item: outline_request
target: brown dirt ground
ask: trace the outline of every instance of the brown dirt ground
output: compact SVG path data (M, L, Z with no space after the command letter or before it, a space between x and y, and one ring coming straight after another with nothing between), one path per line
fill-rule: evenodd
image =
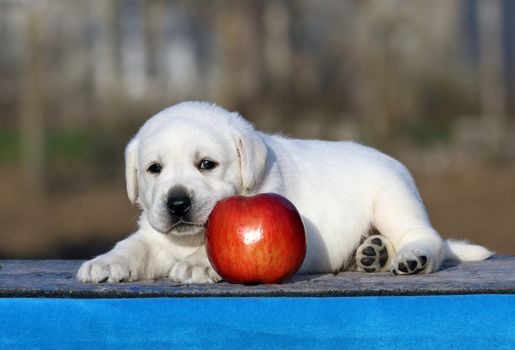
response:
M65 193L37 195L35 192L24 189L16 173L10 173L1 168L0 195L0 258L86 258L105 251L116 242L130 233L136 226L138 210L132 207L126 198L124 185L122 180L111 185L97 185L88 187L78 191L69 191ZM515 165L501 167L481 166L450 171L444 175L430 176L415 173L415 178L427 207L434 226L444 237L465 239L484 245L500 254L515 254Z

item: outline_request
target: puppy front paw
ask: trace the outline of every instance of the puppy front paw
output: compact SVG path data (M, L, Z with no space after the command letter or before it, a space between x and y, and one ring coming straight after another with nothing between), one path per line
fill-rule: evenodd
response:
M208 263L192 261L187 258L183 260L176 263L171 269L169 274L169 278L174 281L180 283L212 283L219 282L221 278L212 267Z
M128 261L125 259L119 257L107 255L103 255L83 263L80 268L77 274L78 280L85 283L101 283L105 282L114 283L135 280L137 277L135 271L131 271Z

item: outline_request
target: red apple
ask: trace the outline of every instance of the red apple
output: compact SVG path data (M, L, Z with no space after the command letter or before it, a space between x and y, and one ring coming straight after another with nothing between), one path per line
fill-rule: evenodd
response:
M229 197L220 201L211 212L208 220L206 232L206 250L210 261L213 267L223 279L229 282L250 284L261 283L277 283L290 277L298 271L304 259L306 252L306 238L303 224L298 211L292 203L282 196L272 193L266 193L250 197L238 196Z

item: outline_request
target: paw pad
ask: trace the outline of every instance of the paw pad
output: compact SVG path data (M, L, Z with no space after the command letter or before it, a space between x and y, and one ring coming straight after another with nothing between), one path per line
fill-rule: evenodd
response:
M372 236L366 239L361 246L357 249L356 256L357 270L367 272L375 272L385 270L383 269L386 265L389 257L388 250L383 237L376 235L377 236Z
M426 268L428 259L426 255L415 255L410 258L401 258L401 261L392 267L392 273L396 275L403 274L417 274L421 272Z

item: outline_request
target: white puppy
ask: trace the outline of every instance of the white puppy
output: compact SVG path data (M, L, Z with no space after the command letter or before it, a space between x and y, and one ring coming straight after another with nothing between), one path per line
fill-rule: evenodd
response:
M239 115L207 103L185 102L166 109L148 120L126 147L126 180L129 200L142 208L138 231L118 244L109 252L84 263L78 272L78 279L84 282L114 282L155 279L165 277L180 282L215 282L221 279L210 265L204 247L204 228L209 215L217 201L228 196L275 192L287 197L300 211L307 233L307 255L299 273L328 273L357 268L361 271L390 271L396 274L428 273L437 271L446 258L462 261L487 259L492 253L483 247L460 242L444 241L432 227L414 182L406 168L394 159L376 150L351 142L330 142L314 140L298 140L261 133Z

